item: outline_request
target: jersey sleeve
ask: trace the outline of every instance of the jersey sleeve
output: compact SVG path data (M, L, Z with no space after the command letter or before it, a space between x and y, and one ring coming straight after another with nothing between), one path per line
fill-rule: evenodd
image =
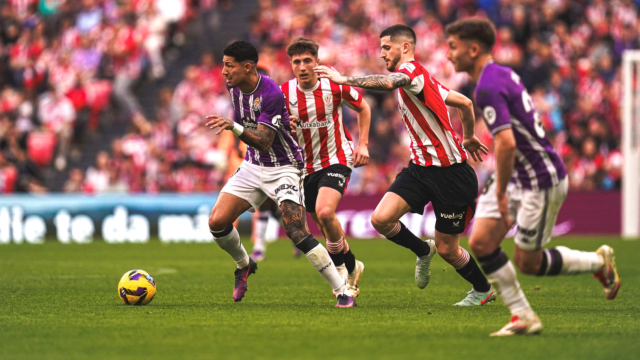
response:
M445 101L448 96L449 95L450 91L447 87L443 86L438 80L434 79L433 79L439 91L439 93L443 101Z
M402 88L413 94L419 94L423 90L424 86L424 74L421 73L413 63L408 62L401 65L396 72L402 74L409 76L411 83Z
M362 96L353 88L347 85L341 85L341 102L350 108L354 110L360 106L362 102Z
M503 90L480 88L477 92L477 103L481 110L485 121L492 135L494 135L500 131L512 127L507 99L507 95Z
M281 91L265 94L260 100L261 113L255 121L259 124L263 124L277 131L281 124L283 111L286 111L284 102L285 96Z

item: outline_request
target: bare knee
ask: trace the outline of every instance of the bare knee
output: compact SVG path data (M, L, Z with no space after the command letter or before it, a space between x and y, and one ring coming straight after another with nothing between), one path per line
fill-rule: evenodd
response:
M477 257L483 257L491 255L496 249L494 245L489 242L485 241L481 239L472 237L469 241L469 246L473 254Z
M336 216L334 211L329 207L322 207L318 209L316 209L316 215L321 226L326 227L330 226L333 221L335 220Z
M459 247L456 245L452 245L444 243L445 244L442 244L438 245L437 249L438 253L446 262L450 263L455 261L458 260L459 256Z
M220 216L220 213L214 208L211 213L208 222L209 227L210 231L215 232L220 232L224 230L228 227L229 223L224 217Z
M300 243L305 238L310 235L306 221L306 215L304 207L286 199L282 204L282 211L284 227L287 236L296 244Z
M384 235L390 232L396 224L396 221L394 221L385 217L375 210L371 218L371 224L380 234Z

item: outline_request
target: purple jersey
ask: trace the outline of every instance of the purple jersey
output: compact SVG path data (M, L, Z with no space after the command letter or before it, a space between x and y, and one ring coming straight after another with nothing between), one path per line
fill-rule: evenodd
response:
M294 166L301 169L304 165L302 148L298 144L291 131L288 112L286 108L286 100L278 85L268 76L260 74L257 86L251 93L244 93L238 88L231 88L227 87L230 93L234 111L234 121L249 129L257 129L259 122L277 132L271 147L268 151L261 152L249 145L244 160L256 165L266 167Z
M481 71L475 91L475 96L477 104L483 112L483 116L493 136L503 129L512 128L516 143L515 173L513 179L517 184L526 189L538 190L545 189L556 185L566 177L566 170L559 156L555 151L547 138L542 124L534 108L532 100L522 83L519 76L510 68L496 64L491 61Z

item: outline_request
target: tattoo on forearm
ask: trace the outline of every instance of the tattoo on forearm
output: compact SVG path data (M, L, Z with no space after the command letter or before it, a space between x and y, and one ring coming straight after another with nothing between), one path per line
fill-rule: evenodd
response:
M296 244L300 243L304 239L310 234L306 221L306 216L304 207L289 200L286 200L281 203L282 216L286 233L289 238Z
M271 128L267 126L262 124L258 124L258 128L254 130L246 128L245 129L242 134L239 138L243 141L248 145L253 147L261 152L269 150L275 137L275 131Z
M374 90L387 91L393 90L410 84L410 78L406 74L398 73L394 73L389 75L373 75L361 76L347 77L347 84L350 85Z

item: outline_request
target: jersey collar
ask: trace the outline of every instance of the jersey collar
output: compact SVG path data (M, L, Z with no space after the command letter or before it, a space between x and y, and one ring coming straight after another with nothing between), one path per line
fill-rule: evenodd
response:
M321 83L321 79L318 79L318 80L314 87L310 89L303 89L301 88L299 83L296 77L296 80L297 88L301 91L305 93L309 93L314 91L317 90Z
M479 83L484 71L486 67L494 62L493 59L489 59L491 60L486 61L484 65L482 67L477 80L477 83Z
M262 75L260 74L258 74L259 76L258 82L257 82L256 86L251 92L247 93L242 92L242 90L240 90L243 95L250 95L254 93L258 88L260 84L262 79Z

